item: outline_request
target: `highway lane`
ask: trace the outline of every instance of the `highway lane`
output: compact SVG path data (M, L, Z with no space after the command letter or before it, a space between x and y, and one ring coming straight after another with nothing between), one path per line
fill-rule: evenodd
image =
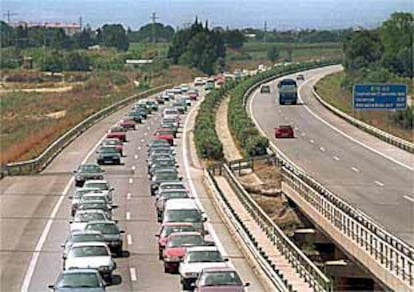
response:
M81 136L62 152L40 176L27 176L19 178L6 178L0 182L2 205L1 222L2 226L1 257L1 291L19 291L25 277L29 291L44 291L48 284L52 284L62 269L62 244L69 232L70 200L64 197L53 219L49 218L72 174L70 174L89 152L93 153L87 161L94 161L93 148L109 127L121 118L126 111L125 109L100 122ZM164 274L162 264L158 259L156 240L154 235L158 230L153 202L148 190L149 186L146 171L146 145L159 122L158 116L152 116L145 125L141 125L138 130L128 133L128 143L124 145L126 155L123 159L124 165L118 166L107 166L105 176L115 187L115 202L118 206L114 213L114 218L118 220L120 227L126 231L124 242L125 256L116 259L119 268L115 271L115 285L108 287L109 291L180 291L179 276ZM221 239L237 269L239 269L243 279L252 283L253 291L263 291L261 284L243 257L217 215L210 205L207 212ZM44 244L39 249L38 258L33 267L33 277L27 277L26 271L40 236L50 220L50 230L45 236ZM182 144L178 139L179 145L177 150L181 154ZM69 193L74 189L71 183Z
M344 130L343 121L316 103L311 95L310 90L315 81L326 73L336 71L335 66L313 70L304 72L305 82L299 83L301 98L304 104L293 106L279 106L277 100L277 80L271 82L272 94L260 94L257 90L249 102L249 108L258 125L283 153L298 166L310 175L351 204L368 215L391 232L408 243L414 246L414 202L407 199L413 197L413 156L380 141L371 142L373 137L367 138L359 129L348 127ZM273 128L280 124L290 124L295 126L295 139L274 139ZM332 125L341 129L345 135L332 128ZM350 139L344 135L355 136L357 140ZM322 121L319 116L330 123ZM369 149L373 148L375 152Z

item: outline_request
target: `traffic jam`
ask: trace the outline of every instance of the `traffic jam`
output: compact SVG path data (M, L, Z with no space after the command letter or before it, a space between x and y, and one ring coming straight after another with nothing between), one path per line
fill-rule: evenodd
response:
M71 205L70 232L62 246L62 271L56 281L47 287L53 291L93 291L104 291L113 284L114 273L118 267L116 259L123 256L125 231L121 229L112 211L118 207L113 203L118 192L105 177L105 172L113 165L120 165L125 154L123 145L128 142L127 135L134 135L134 131L151 115L160 115L160 123L146 147L149 184L147 195L153 199L156 216L160 228L154 238L158 246L158 258L162 262L165 273L177 274L183 290L198 291L244 291L248 283L243 283L238 273L229 260L218 247L210 234L211 226L207 227L208 218L197 202L195 195L191 192L185 178L180 175L177 160L177 145L180 141L184 118L189 109L199 98L199 88L211 89L207 79L197 78L192 87L184 84L165 91L154 98L137 101L126 115L115 125L109 129L96 151L96 163L81 164L74 172L74 191L68 195Z

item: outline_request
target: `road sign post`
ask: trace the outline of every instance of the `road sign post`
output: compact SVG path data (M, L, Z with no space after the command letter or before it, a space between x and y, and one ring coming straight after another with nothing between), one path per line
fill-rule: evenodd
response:
M406 109L407 105L407 86L404 84L358 84L354 85L353 92L353 110L402 110Z

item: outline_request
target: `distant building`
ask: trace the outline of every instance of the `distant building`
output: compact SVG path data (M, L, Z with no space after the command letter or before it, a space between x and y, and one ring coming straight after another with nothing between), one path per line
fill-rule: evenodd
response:
M58 22L54 23L47 23L49 22L41 23L34 23L22 22L18 22L12 24L13 27L17 27L22 26L29 28L33 27L54 28L59 28L63 29L66 34L70 36L71 36L81 31L81 27L80 24L76 23L67 24Z
M256 38L256 34L245 34L244 36L247 38L251 38L252 39Z

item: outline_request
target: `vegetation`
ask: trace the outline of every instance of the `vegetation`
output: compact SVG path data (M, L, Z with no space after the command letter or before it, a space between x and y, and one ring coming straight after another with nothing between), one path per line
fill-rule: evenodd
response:
M279 52L277 47L276 46L272 46L267 49L267 56L270 61L274 63L277 59L279 55Z
M225 50L223 38L219 31L209 30L207 22L204 26L196 19L190 28L177 31L174 36L168 52L168 56L174 64L180 64L189 66L197 69L207 74L213 74L219 59L225 57Z
M141 27L138 31L134 31L128 30L128 38L130 42L170 42L174 34L174 29L172 26L161 24L163 23L157 23L153 24L147 24ZM153 34L154 33L155 38L153 41Z

